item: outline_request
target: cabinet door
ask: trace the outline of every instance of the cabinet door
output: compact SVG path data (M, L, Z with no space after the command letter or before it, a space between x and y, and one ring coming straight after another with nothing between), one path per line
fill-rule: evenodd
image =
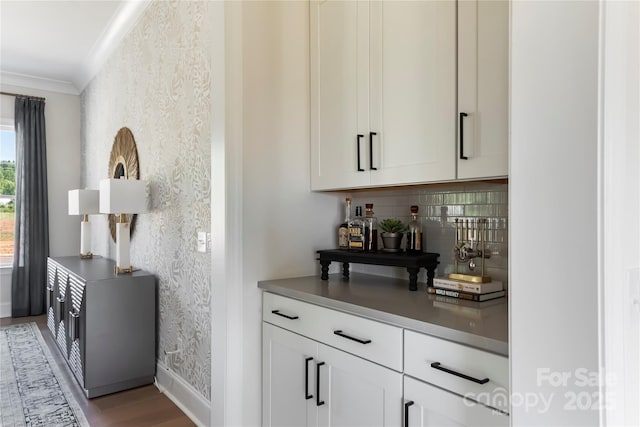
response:
M68 342L67 338L68 316L67 310L68 306L68 299L70 295L69 286L69 273L61 268L57 269L58 276L55 309L56 333L56 342L66 361L68 358Z
M377 168L371 175L371 185L401 184L455 179L456 45L456 2L446 1L385 1L371 3L371 131L377 133L373 138L373 167Z
M319 397L324 404L318 407L318 426L397 426L401 425L402 393L402 374L336 349L318 343L318 363L325 363L319 367Z
M458 1L458 85L459 123L458 140L458 179L508 176L508 0L495 0L493 1Z
M56 302L57 290L56 292L57 273L55 264L49 259L47 265L47 325L55 340L57 334L56 311Z
M317 345L314 341L272 325L263 322L263 426L312 426L317 424L317 413L314 387L315 383L314 371L316 364Z
M406 426L437 427L486 426L496 427L509 425L509 419L507 415L471 401L460 396L411 378L405 376L404 383L404 396L406 408L405 416L409 420L405 420Z
M369 105L369 7L368 2L330 1L312 1L310 5L310 36L311 158L311 190L318 190L365 186L369 184L370 177L368 159ZM358 145L358 135L362 135Z

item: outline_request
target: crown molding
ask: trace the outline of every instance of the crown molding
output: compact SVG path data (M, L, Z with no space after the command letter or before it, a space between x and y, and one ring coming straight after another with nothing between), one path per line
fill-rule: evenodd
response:
M41 90L66 94L79 95L80 92L76 86L71 82L57 80L22 74L3 71L0 74L0 81L2 85L6 85Z
M151 2L153 0L131 0L123 2L99 38L93 46L87 57L83 62L83 65L74 78L74 83L80 93L84 90L88 84L102 68L107 60L135 25Z

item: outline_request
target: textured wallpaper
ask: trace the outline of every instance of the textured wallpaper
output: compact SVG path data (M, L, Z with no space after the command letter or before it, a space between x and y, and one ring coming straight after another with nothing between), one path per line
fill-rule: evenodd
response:
M108 165L112 142L119 128L126 126L131 129L136 141L139 158L140 178L149 182L151 212L138 216L131 242L131 256L133 265L157 275L159 291L159 342L158 359L183 378L206 398L210 400L210 253L197 253L197 231L210 231L211 104L210 79L212 43L207 24L209 13L207 2L157 1L151 4L137 24L82 95L82 184L88 188L98 188L99 180L108 177ZM91 216L93 236L93 253L115 259L115 248L111 240L106 219L100 215ZM164 351L174 351L180 342L183 348L181 356L166 359Z

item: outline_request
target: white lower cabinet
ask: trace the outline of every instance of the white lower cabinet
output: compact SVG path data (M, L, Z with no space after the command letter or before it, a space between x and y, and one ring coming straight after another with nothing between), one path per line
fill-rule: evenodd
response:
M322 344L318 344L318 363L326 363L320 369L320 387L319 398L326 404L318 407L318 426L401 426L402 374L367 361L360 358Z
M266 292L263 301L263 426L474 426L509 426L508 383L508 358L491 353L355 315Z
M404 351L404 372L413 377L460 395L469 397L487 406L496 408L504 412L509 412L509 387L508 358L416 332L405 330Z
M263 323L263 426L400 426L402 417L402 374L339 350L267 323Z
M509 426L509 419L507 415L457 395L405 375L404 384L405 414L405 426L437 427L462 426L489 426L494 427Z
M314 393L315 379L313 373L315 366L314 362L318 347L316 342L267 323L263 323L263 426L312 426L317 425L317 411Z

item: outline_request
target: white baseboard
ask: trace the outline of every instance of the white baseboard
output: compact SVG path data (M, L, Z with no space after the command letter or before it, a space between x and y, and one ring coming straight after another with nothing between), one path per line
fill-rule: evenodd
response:
M2 302L4 303L0 303L0 318L11 317L11 302Z
M163 393L173 402L197 425L203 427L210 425L210 414L211 404L202 395L183 379L160 362L157 362L156 385L162 393Z

